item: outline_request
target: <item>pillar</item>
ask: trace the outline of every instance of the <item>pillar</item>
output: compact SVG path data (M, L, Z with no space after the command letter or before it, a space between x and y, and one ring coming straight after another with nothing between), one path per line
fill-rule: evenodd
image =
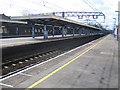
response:
M79 35L81 35L81 29L79 27Z
M64 26L62 26L62 37L64 37Z
M75 32L74 28L73 27L73 37Z
M54 38L55 27L53 26L52 34Z
M44 39L47 39L48 38L47 29L47 25L44 25Z
M16 35L20 34L18 33L19 29L18 31L18 25L16 28Z
M35 38L35 25L32 25L32 38Z

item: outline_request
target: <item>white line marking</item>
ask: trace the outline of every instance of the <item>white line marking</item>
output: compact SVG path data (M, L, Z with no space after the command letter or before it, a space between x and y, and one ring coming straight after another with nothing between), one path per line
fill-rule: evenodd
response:
M27 76L31 76L30 77L33 75L23 73L19 73L19 74Z
M1 85L9 87L14 87L12 85L8 85L3 83L0 83L0 85Z
M107 55L113 55L113 53L109 52L100 52L100 54Z
M81 46L75 48L69 51L55 57L48 60L35 65L28 68L26 68L26 69L11 75L2 79L0 79L0 82L14 76L19 74L23 72L38 66L53 60L59 57L69 53L76 50L89 44L98 40L97 38L96 40L94 40ZM99 39L100 39L100 38L99 37ZM88 46L88 48L89 48L89 47Z

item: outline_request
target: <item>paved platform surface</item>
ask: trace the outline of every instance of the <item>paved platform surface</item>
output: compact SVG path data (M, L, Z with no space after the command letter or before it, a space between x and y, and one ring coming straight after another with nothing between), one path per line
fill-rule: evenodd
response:
M61 35L55 35L54 37L52 36L48 36L49 39L44 40L43 37L44 36L38 36L34 38L30 37L26 37L12 38L8 38L0 39L0 43L1 43L0 47L5 47L14 46L26 44L36 43L41 42L48 41L50 39L54 40L55 39L61 38L63 36ZM74 36L71 34L69 34L64 37L67 37ZM78 34L75 34L76 37Z
M22 72L18 73L15 75L9 77L2 80L0 80L0 85L4 88L118 88L118 43L112 35L108 35L110 36L104 37L89 43L83 46L77 48L48 61L41 64L35 66L29 69Z

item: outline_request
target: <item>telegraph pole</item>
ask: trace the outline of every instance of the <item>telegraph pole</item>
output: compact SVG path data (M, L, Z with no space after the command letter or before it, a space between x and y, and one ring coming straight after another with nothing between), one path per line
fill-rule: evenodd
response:
M117 41L119 39L120 33L120 10L118 11L114 11L117 12L118 12L118 22L117 35ZM119 2L119 4L120 4L120 3Z
M118 12L118 22L117 35L117 40L119 40L120 34L120 0L118 3L118 11L116 11L114 12Z

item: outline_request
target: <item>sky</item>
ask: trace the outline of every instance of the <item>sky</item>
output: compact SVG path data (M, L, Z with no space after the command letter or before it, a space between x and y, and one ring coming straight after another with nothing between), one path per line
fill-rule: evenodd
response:
M101 12L105 14L106 18L105 23L102 23L103 19L100 19L96 22L93 23L100 23L106 27L107 25L108 27L108 29L113 29L115 24L115 19L112 18L116 18L116 25L117 23L118 13L114 11L118 11L118 3L120 0L0 0L0 14L4 14L3 13L8 16L23 16L21 15L29 13L32 14L36 14L49 12L53 12L70 11L87 12ZM71 18L69 19L73 19L78 21L82 21L80 19L76 18Z

